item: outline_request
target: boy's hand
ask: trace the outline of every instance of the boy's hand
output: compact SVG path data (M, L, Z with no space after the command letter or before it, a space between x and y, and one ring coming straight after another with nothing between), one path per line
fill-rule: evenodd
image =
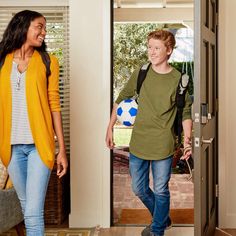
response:
M187 137L184 137L184 144L183 157L182 155L181 159L188 160L192 154L191 138Z
M106 143L106 144L109 149L113 149L115 145L115 143L113 141L113 131L110 127L109 129L108 127L106 135L106 141L105 139Z

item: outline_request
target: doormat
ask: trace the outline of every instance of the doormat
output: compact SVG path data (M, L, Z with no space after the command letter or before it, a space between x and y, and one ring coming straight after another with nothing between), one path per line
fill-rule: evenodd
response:
M138 224L142 225L146 225L150 224L151 220L151 216L148 210L146 209L122 209L121 215L117 225L125 225L123 224L132 225L138 225ZM194 209L171 209L170 211L170 215L172 222L172 224L194 224Z
M53 228L51 229L46 229L45 232L45 236L92 236L93 234L93 230L91 229L67 229ZM0 236L17 236L17 234L15 230L11 230L5 233L0 233Z
M235 236L236 234L236 230L234 229L224 229L216 228L214 234L214 236Z

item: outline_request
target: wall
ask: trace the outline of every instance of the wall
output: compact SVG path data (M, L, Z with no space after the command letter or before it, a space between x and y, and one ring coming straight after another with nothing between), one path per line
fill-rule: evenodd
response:
M236 53L235 44L236 40L235 21L235 17L236 1L228 0L223 1L219 1L219 75L219 184L220 188L219 209L219 223L221 228L236 228L236 160L235 156L236 134L236 108L235 104L236 98L236 81L235 77L236 59L235 60Z
M71 213L69 219L69 223L70 227L92 227L98 225L105 227L110 227L110 153L105 146L105 134L110 112L110 3L106 0L89 1L79 0L70 0L70 42L71 87L71 154Z

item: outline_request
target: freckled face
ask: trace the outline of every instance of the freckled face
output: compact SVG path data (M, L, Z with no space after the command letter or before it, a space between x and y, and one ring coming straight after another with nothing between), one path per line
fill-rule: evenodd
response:
M29 46L36 47L40 47L42 44L45 38L46 34L46 22L44 17L40 17L35 19L31 22L31 23L28 30L27 34L27 38L26 42Z
M164 43L163 41L156 39L151 38L148 42L148 57L150 61L153 65L160 65L168 60L168 56L171 54L172 50L167 48Z

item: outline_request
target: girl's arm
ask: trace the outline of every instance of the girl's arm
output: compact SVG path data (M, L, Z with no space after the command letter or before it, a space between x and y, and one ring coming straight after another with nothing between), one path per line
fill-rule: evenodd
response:
M57 174L59 178L60 178L67 173L68 163L66 154L66 150L64 140L62 124L61 112L52 112L52 116L54 129L57 139L59 146L59 151L57 155L56 162L57 160Z

